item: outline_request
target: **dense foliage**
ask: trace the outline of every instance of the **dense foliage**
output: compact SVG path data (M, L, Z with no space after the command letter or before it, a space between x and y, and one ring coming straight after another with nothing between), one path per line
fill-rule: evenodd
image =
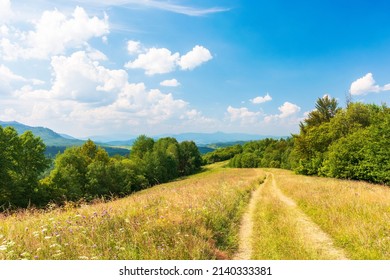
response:
M355 103L351 103L344 109L337 109L337 112L330 118L323 118L319 121L313 123L310 114L301 126L300 134L294 136L294 149L296 153L297 166L296 171L301 174L316 175L347 179L364 180L376 183L390 184L390 109L385 105L380 106L371 104Z
M18 135L15 129L11 127L3 128L0 125L0 207L3 209L12 205L19 207L26 207L31 203L35 203L40 199L37 196L37 191L39 184L39 180L40 176L47 167L49 163L44 154L45 146L41 139L35 136L28 131L20 135Z
M300 174L369 181L375 183L390 184L390 109L385 105L380 106L371 104L355 103L349 103L346 108L339 108L336 99L325 96L317 100L315 108L300 125L300 133L291 138L278 140L268 139L250 142L243 146L243 152L234 156L228 164L232 167L271 167L292 169Z
M242 146L238 144L237 145L219 148L215 150L204 155L203 158L204 164L212 164L212 163L224 161L232 158L237 154L243 153Z
M229 165L230 167L245 168L268 167L277 168L281 168L290 169L290 161L289 157L291 150L293 146L293 142L291 138L285 139L276 140L276 139L267 138L262 140L247 142L249 143L244 144L242 153L236 155L230 160Z
M90 200L96 197L102 197L123 196L159 183L167 182L180 176L192 174L200 169L202 161L200 154L194 142L187 141L179 143L173 138L163 138L156 141L143 135L137 138L132 149L131 156L125 157L118 156L110 158L106 151L90 140L86 141L83 145L68 148L62 153L56 156L50 172L46 177L42 178L43 173L49 165L49 161L44 157L45 146L40 138L35 138L31 132L26 132L19 136L13 128L8 127L4 129L0 128L0 204L3 208L14 207L25 207L29 205L43 206L50 202L62 203L66 201L76 201L81 199Z

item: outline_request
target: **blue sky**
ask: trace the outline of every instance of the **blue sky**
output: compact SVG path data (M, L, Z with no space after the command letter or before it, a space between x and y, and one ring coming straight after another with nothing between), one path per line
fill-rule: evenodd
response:
M354 101L381 104L390 100L390 25L388 19L390 5L389 1L267 1L229 0L207 1L176 0L168 1L149 0L75 1L46 1L0 0L0 120L14 120L35 126L43 126L78 137L97 135L111 135L115 138L141 134L154 135L166 133L197 132L240 132L268 135L287 135L298 132L298 125L313 108L317 98L327 94L338 99L341 106L345 105L346 95L350 94Z

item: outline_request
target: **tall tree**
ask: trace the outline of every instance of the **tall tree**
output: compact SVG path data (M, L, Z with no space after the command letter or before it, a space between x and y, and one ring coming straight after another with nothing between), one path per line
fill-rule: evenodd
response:
M319 98L318 98L315 105L315 109L309 113L307 117L304 121L306 125L306 126L310 127L313 126L317 126L325 122L329 122L336 114L340 109L338 106L338 102L335 98L331 98L327 95L323 96L325 97Z

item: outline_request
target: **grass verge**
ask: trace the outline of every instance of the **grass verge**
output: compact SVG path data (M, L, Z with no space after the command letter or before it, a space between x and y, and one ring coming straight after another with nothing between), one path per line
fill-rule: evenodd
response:
M390 188L388 187L361 182L332 179L326 178L311 177L296 175L289 171L273 169L271 171L274 175L280 189L288 196L296 201L298 206L316 223L326 232L332 237L336 246L343 248L347 255L351 259L390 259Z

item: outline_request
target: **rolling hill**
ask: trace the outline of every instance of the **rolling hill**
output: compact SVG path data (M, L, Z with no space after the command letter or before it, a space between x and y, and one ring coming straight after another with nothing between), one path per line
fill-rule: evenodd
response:
M62 152L68 147L74 146L78 146L82 145L85 141L73 137L68 135L63 135L59 134L48 128L42 127L34 127L25 125L14 121L10 122L6 122L0 121L0 126L5 127L9 126L15 128L19 135L27 131L31 131L34 135L40 137L43 141L47 147L46 151L46 155L50 157L54 157L57 153ZM106 150L109 155L117 155L115 154L123 155L127 155L130 151L127 149L116 147L112 147L109 145L103 143L96 143L100 146Z

